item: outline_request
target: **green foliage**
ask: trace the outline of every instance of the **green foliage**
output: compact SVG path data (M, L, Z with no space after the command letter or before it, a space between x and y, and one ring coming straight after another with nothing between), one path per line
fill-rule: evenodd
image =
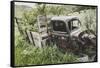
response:
M58 16L63 14L65 10L64 6L54 6L56 7L53 6L49 7L49 12L48 10L49 14L51 13L53 15L57 15Z
M94 9L97 8L95 7L91 6L93 7L89 6L74 6L73 8L73 12L80 12L82 10Z
M90 12L87 14L86 15L84 19L85 21L84 26L85 26L87 30L93 30L93 31L95 34L96 36L96 13L95 15L92 11L94 10L92 9L88 11Z
M16 41L15 52L15 56L16 60L15 58L15 64L16 66L21 65L31 65L46 64L50 64L65 63L71 63L76 61L77 56L73 55L75 54L69 53L64 53L60 52L58 48L55 46L48 46L41 48L43 49L35 47L24 40L21 36L17 36L16 40L14 41Z
M37 15L46 15L46 5L44 4L36 4L37 9L36 7Z

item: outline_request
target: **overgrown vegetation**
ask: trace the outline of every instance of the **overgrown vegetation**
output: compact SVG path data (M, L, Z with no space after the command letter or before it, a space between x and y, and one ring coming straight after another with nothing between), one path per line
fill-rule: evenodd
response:
M21 66L26 65L33 65L46 64L50 64L65 63L71 63L76 61L77 56L73 55L75 54L69 53L64 53L60 52L58 48L55 46L47 46L41 49L36 47L35 47L24 40L23 37L19 36L17 36L16 39L15 56L16 60L15 58L15 64L16 66L20 66L21 64Z
M25 65L34 65L45 64L49 64L66 63L71 63L76 61L77 56L76 56L72 53L63 53L60 51L59 50L56 46L52 46L50 45L45 47L41 49L38 48L31 44L27 41L25 39L23 35L22 37L23 33L21 36L20 29L19 31L18 27L22 27L23 31L28 30L37 32L37 29L35 25L37 21L37 16L40 15L45 15L45 16L49 15L53 16L52 15L60 16L58 15L71 15L69 16L75 15L79 16L79 17L81 21L83 26L86 26L81 28L90 29L96 29L96 17L95 19L96 15L95 12L96 12L95 8L87 7L86 6L83 10L82 7L83 6L69 6L71 5L66 6L66 5L61 6L57 6L51 5L53 6L41 4L36 4L36 7L32 9L33 8L29 8L32 10L28 11L24 10L24 12L22 14L20 13L21 16L19 17L22 17L22 22L18 23L21 25L15 24L15 64L16 66ZM16 15L15 16L20 15L17 13L16 12ZM73 8L77 8L78 9L73 9ZM18 12L18 10L16 9L17 10L15 11ZM96 30L93 31L96 32ZM21 12L20 10L19 13L20 12Z

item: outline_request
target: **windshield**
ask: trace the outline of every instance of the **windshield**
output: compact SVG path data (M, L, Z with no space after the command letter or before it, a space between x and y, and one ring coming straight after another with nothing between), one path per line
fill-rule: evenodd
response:
M66 32L66 25L63 21L53 20L52 22L51 20L53 30L56 31Z

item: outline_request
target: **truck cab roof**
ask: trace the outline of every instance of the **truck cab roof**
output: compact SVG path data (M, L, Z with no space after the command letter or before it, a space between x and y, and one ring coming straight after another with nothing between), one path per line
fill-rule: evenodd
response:
M55 16L50 19L52 20L56 20L65 21L65 22L70 20L73 19L80 19L76 16Z

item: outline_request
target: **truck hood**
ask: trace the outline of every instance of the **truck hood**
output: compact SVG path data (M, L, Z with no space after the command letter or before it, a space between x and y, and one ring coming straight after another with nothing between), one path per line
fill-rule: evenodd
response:
M83 30L80 28L79 29L73 30L70 35L73 36L78 37L79 35Z

